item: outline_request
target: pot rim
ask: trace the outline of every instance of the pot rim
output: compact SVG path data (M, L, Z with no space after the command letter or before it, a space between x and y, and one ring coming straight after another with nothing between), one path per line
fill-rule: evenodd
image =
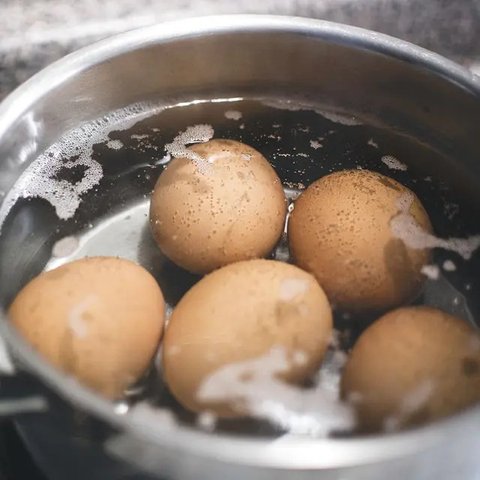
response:
M281 442L269 440L240 438L223 434L213 435L183 426L173 429L167 425L155 424L139 415L134 418L114 413L111 403L48 364L21 338L9 322L5 311L0 308L0 332L13 354L25 367L71 403L123 430L152 441L160 448L177 450L194 455L236 464L295 469L321 469L352 466L414 454L431 449L441 441L448 441L471 430L480 423L480 405L449 418L415 430L378 436L346 439L321 439L295 438ZM409 63L440 76L473 93L480 98L480 78L457 64L439 55L407 42L382 34L355 27L325 21L295 17L264 15L221 15L172 21L137 29L102 40L70 54L47 67L20 86L0 104L0 141L13 123L44 95L87 68L122 54L153 45L206 35L219 35L232 32L280 32L321 38L329 42L380 53Z

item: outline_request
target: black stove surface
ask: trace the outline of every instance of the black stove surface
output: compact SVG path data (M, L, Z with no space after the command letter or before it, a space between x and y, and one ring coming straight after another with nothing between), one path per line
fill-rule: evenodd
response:
M47 480L47 478L40 469L34 462L31 455L20 436L13 422L6 422L0 429L0 480Z

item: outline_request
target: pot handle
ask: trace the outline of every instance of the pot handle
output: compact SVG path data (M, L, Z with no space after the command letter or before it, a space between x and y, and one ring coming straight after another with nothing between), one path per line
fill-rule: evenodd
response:
M22 414L43 412L48 409L48 403L46 397L40 393L40 388L24 373L17 371L6 348L2 338L0 335L0 421Z

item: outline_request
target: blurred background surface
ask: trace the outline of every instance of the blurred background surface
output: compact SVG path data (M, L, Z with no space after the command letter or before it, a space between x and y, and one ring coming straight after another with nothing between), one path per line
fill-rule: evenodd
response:
M480 73L480 0L234 0L21 0L0 0L0 99L4 98L10 91L46 65L80 47L110 35L167 20L191 16L234 13L254 13L292 15L330 20L371 29L401 38L442 54Z

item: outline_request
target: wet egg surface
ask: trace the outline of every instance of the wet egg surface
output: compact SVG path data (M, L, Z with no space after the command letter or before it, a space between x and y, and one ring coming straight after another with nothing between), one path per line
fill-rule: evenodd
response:
M344 170L326 176L314 182L296 201L290 219L288 232L290 249L295 262L301 267L313 273L326 292L331 302L343 311L358 313L383 311L413 300L418 295L426 278L420 270L430 261L430 249L408 248L402 240L395 237L389 222L402 210L401 202L411 197L407 211L424 231L431 233L430 220L420 201L410 190L387 176L366 170Z
M227 264L246 259L263 257L270 253L278 241L283 230L286 212L286 201L280 180L266 159L255 149L236 141L221 139L215 139L189 147L187 153L194 154L195 158L175 158L168 165L157 181L152 196L150 211L150 222L153 234L161 250L175 263L192 272L205 273Z
M375 431L387 430L392 431L410 425L422 424L448 415L480 401L480 336L477 330L464 321L431 307L420 306L416 307L405 307L389 312L373 323L359 338L344 369L342 380L342 394L344 398L350 398L356 408L361 429Z
M166 381L174 395L188 408L195 411L210 410L222 416L234 416L248 413L234 407L235 398L224 404L214 404L200 401L198 392L203 382L213 373L226 365L256 358L265 354L275 347L283 347L292 363L280 375L284 380L295 383L302 383L319 368L332 333L332 316L330 307L324 292L312 276L297 267L273 260L252 260L232 264L216 271L205 277L186 293L174 310L167 329L163 347L163 366Z
M19 293L7 312L15 326L32 345L38 351L54 365L69 375L73 376L89 387L110 398L120 398L125 389L139 379L146 371L158 347L163 329L165 305L162 293L154 279L146 270L130 261L111 257L92 257L73 262L43 273L28 283Z

